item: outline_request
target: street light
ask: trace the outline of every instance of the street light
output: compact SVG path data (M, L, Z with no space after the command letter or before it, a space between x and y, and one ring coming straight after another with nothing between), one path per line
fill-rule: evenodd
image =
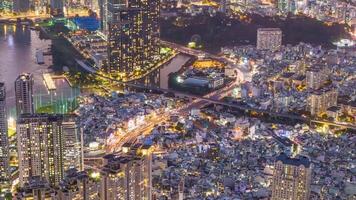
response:
M182 83L184 81L182 77L181 76L177 76L176 80L178 83Z

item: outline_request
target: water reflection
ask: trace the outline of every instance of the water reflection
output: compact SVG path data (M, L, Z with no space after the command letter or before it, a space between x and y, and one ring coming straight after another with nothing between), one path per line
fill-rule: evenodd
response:
M135 83L147 85L152 86L159 87L163 89L168 89L168 77L170 73L177 72L190 58L189 56L181 54L178 54L178 55L164 65L160 68L154 71L145 77L137 81L135 81Z
M67 99L72 100L81 93L78 89L72 88L66 83L59 79L55 81L58 90L52 92L48 92L43 82L42 73L53 71L50 67L51 63L46 63L43 65L39 65L36 63L35 54L38 49L44 50L45 51L50 48L52 44L50 40L46 40L40 39L40 35L39 33L24 26L8 25L0 24L0 80L5 82L7 90L7 105L9 110L14 114L14 82L17 76L22 73L29 72L33 74L35 83L34 90L35 107L38 107L59 101L63 101ZM185 55L178 55L160 69L158 69L141 80L135 81L138 83L143 83L147 85L152 85L167 89L168 87L168 74L179 70L189 59L189 57Z
M61 93L65 99L67 97L71 98L72 89L59 84L56 94L52 94L48 92L43 82L42 73L51 71L50 66L53 64L48 62L43 65L36 64L35 54L37 50L46 50L51 47L51 41L40 39L39 32L32 30L25 26L0 24L0 81L5 82L7 90L7 107L11 115L14 111L15 102L14 97L14 82L17 76L22 73L32 73L34 77L35 86L34 84L35 104L38 105L43 104L54 100L62 98ZM75 94L77 95L77 90L75 90Z

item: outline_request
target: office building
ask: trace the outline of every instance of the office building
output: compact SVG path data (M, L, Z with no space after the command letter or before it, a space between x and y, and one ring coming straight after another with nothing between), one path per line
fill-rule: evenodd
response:
M22 114L33 114L34 112L33 91L33 87L34 83L32 74L20 74L22 75L18 76L15 82L15 93L16 107L17 117L18 117Z
M257 49L262 50L277 50L281 47L282 43L282 33L281 29L277 28L259 28L257 31Z
M286 155L282 153L276 159L274 166L273 178L272 183L272 195L271 200L309 200L312 168L311 162L307 157L301 156L291 158Z
M1 82L0 83L0 187L5 187L9 182L9 144L7 132L8 132L7 124L6 109L6 91L5 84Z
M101 198L104 200L109 200L113 199L122 200L152 200L152 156L150 146L137 144L132 147L125 146L121 154L117 155L108 155L104 157L105 160L104 165L101 171Z
M108 49L109 67L108 72L127 75L135 70L141 69L150 65L159 51L158 44L159 29L158 25L159 11L159 0L135 1L129 1L107 0L106 7L104 10L104 19L107 24L103 24L104 28L108 30Z
M326 66L313 66L306 70L306 84L307 88L316 90L320 88L324 85L325 85L329 78L330 71L329 70Z
M21 114L17 121L17 137L19 168L19 182L21 187L28 182L31 177L35 176L39 176L45 179L52 185L57 186L64 176L64 171L69 169L78 167L76 164L81 162L80 157L72 156L75 154L69 154L67 153L77 151L76 147L72 145L74 143L67 141L74 137L70 134L76 134L72 127L68 129L67 124L71 122L72 118L63 115L41 114Z
M58 200L55 189L51 187L47 180L44 179L38 176L35 176L30 178L28 182L21 187L20 187L15 199L20 200Z
M337 89L330 87L329 88L325 88L317 90L314 91L309 94L307 101L308 110L312 116L319 115L326 113L327 109L334 106L337 106L338 93Z
M100 182L97 178L93 176L91 177L87 171L79 171L75 169L71 169L64 173L66 174L64 178L61 182L58 191L58 196L60 200L98 200L100 199L99 195L100 189Z

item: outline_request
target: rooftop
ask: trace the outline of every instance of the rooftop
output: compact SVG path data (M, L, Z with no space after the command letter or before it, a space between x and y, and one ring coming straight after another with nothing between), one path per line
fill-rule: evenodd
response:
M280 161L284 164L288 165L299 166L303 165L304 167L309 168L311 163L310 162L309 158L305 157L306 156L301 156L294 158L288 157L286 154L282 153L276 159L276 161Z
M258 32L263 31L278 31L282 32L280 28L258 28L257 32L258 30Z

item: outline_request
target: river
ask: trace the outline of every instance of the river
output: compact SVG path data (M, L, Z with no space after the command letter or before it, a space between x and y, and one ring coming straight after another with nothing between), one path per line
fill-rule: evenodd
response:
M171 73L177 72L190 58L189 56L181 54L179 54L175 57L169 62L164 65L163 66L159 71L160 75L160 80L159 84L160 88L167 89L168 89L168 79L169 79L168 75Z
M34 77L34 89L35 107L48 103L50 100L54 100L59 98L68 97L67 92L62 93L62 91L67 90L69 86L61 81L55 81L58 89L55 93L51 94L47 91L42 78L42 73L52 71L49 67L51 64L51 56L45 56L45 64L41 65L36 63L35 53L39 49L45 52L51 48L51 41L40 39L39 32L32 30L27 27L19 25L12 25L0 24L0 81L5 82L7 97L6 99L7 103L8 112L13 116L15 104L14 93L14 82L18 75L22 73L32 73Z
M8 25L0 24L0 81L5 82L7 95L7 106L10 116L14 116L15 111L14 82L18 75L22 73L32 73L34 77L34 90L35 108L45 105L54 100L65 99L78 95L78 90L73 91L63 80L54 80L58 90L54 93L49 93L44 84L42 77L42 73L52 71L50 67L52 61L46 55L45 64L41 65L36 63L35 53L39 49L47 52L51 47L51 41L49 40L40 39L39 32L30 29L24 26ZM151 84L166 89L168 88L168 75L173 72L177 71L189 60L189 56L179 54L169 62L164 65L150 76L157 77Z

